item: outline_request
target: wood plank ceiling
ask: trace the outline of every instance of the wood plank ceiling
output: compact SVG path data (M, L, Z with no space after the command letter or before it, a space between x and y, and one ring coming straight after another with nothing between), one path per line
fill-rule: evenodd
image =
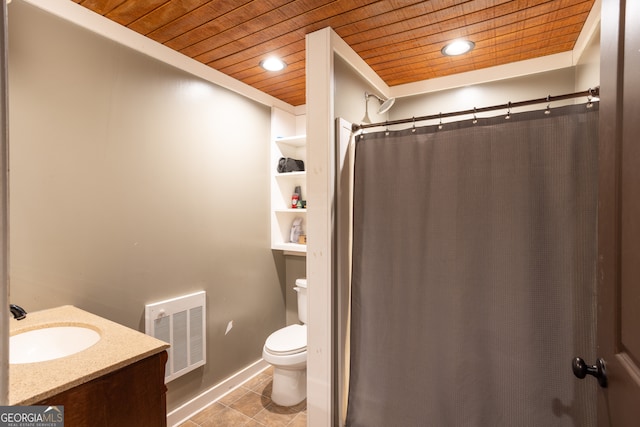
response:
M572 50L595 0L237 0L72 0L89 9L234 78L295 106L305 104L305 34L330 26L368 63L389 86L404 84L553 54ZM441 54L442 46L456 38L470 39L477 45L471 53L458 57L446 57ZM268 72L259 67L259 61L271 55L280 56L288 65L283 72Z

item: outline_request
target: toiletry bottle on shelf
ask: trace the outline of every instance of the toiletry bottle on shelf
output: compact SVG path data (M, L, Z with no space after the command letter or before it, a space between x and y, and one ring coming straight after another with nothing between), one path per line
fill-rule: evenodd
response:
M298 218L295 218L292 224L290 235L290 242L293 243L298 243L300 236L302 233L302 218L296 217Z
M294 208L298 208L298 204L301 199L301 188L300 186L296 186L293 193L291 203L291 208L296 209Z

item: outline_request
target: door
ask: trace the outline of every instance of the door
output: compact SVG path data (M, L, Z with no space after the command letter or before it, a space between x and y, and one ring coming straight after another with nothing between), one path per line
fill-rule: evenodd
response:
M616 427L637 426L640 422L640 119L640 27L637 23L640 16L640 2L636 0L604 0L602 4L601 37L601 81L598 231L598 354L605 360L609 387L601 389L598 399L598 427Z

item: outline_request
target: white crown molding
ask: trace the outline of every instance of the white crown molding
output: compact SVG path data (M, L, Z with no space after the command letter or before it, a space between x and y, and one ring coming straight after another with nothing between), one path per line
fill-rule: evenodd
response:
M573 54L571 51L507 64L493 67L426 80L391 87L391 96L398 98L420 94L473 85L544 72L573 66Z
M574 46L573 53L573 65L577 65L592 39L599 29L600 28L601 12L601 0L595 0L591 10L586 20Z
M385 97L389 98L391 89L367 63L334 31L330 31L331 42L334 52L338 55L360 73L362 77L366 80Z
M588 16L572 51L531 59L473 71L401 85L391 86L391 96L396 98L479 84L516 77L535 74L574 66L578 63L581 57L599 28L601 12L601 0L596 0Z
M276 107L294 114L296 109L291 105L201 63L102 16L72 1L66 0L21 0L51 14L114 41L215 84L223 87L262 104Z
M601 0L596 0L572 51L546 56L449 76L389 87L361 57L342 39L335 32L331 31L332 44L335 53L339 55L355 69L377 90L385 97L403 97L483 83L570 67L576 65L599 27L600 22ZM164 62L265 105L276 107L295 115L306 114L306 105L295 107L203 64L188 57L68 0L22 0L54 15Z

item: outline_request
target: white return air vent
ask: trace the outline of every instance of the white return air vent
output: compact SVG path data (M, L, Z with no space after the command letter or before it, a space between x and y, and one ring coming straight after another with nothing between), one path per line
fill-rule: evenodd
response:
M206 363L206 312L205 308L206 295L204 291L145 305L145 333L172 345L168 350L169 355L165 372L165 383L185 374Z

